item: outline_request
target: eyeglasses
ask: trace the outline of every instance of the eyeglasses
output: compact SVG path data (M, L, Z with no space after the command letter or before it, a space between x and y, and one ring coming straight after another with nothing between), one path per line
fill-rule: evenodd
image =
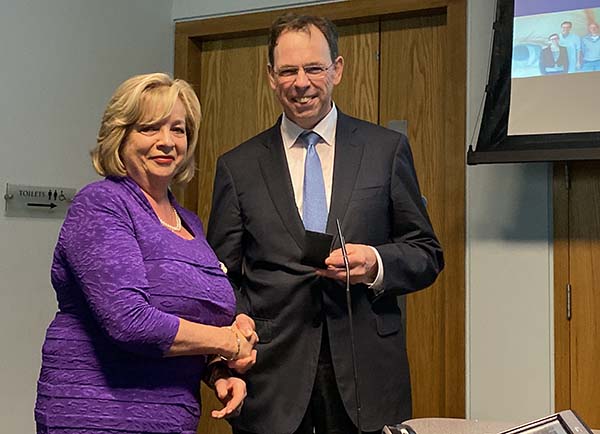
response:
M296 79L301 68L303 70L305 75L310 79L320 79L324 77L329 69L335 65L335 62L332 62L329 66L317 65L310 65L298 67L284 67L277 70L273 70L274 75L278 77L280 81L291 81Z

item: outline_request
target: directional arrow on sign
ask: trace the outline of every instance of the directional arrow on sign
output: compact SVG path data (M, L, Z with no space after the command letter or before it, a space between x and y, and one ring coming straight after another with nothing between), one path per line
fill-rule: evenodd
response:
M27 206L32 207L43 207L52 209L56 207L57 207L57 205L53 203L48 204L36 203L27 203Z

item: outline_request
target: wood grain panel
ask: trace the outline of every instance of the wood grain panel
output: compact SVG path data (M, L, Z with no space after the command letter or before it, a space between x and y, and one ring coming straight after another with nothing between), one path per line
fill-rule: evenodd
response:
M229 423L221 419L215 419L210 416L211 411L215 409L221 409L223 406L216 397L214 391L209 388L204 384L202 384L201 391L202 413L197 431L198 434L231 434L232 432Z
M429 209L444 246L448 263L435 288L414 296L411 300L408 336L410 348L425 349L418 358L412 360L413 386L417 400L415 415L464 417L465 394L464 349L464 144L466 57L465 21L466 11L465 0L354 0L292 9L297 12L326 15L337 22L340 33L340 51L347 63L344 77L334 96L341 110L361 118L384 124L390 119L407 119L422 186L430 202ZM206 222L208 214L216 156L270 125L280 110L267 86L264 71L266 52L263 36L271 22L282 10L194 21L176 24L176 75L198 86L204 113L199 150L199 175L191 187L186 189L185 198ZM388 68L386 86L378 87L378 82L386 73L382 62L379 77L376 53L379 42L376 20L393 18L405 22L397 30L400 38L409 37L408 41L392 43L404 47L399 69L392 62ZM210 409L219 407L212 392L202 388L203 416L199 429L200 433L230 433L227 423L210 421ZM405 90L403 96L417 96L424 99L412 105L392 93L399 87ZM434 133L421 127L434 128L423 119L422 113L430 114L442 134ZM230 78L218 75L232 71L244 71ZM414 325L416 316L421 316L419 328ZM432 328L432 333L422 333L423 328ZM423 56L434 63L422 62ZM416 48L424 42L426 49ZM432 76L437 82L427 82ZM428 32L424 27L434 27Z
M567 302L566 289L569 282L569 192L566 175L568 168L567 163L554 163L553 172L553 215L554 237L553 253L554 271L554 339L555 343L554 358L555 380L555 411L561 411L571 408L570 373L570 322L567 318Z
M446 243L446 270L441 277L441 282L444 286L444 376L444 404L443 415L454 417L466 417L466 395L465 380L466 376L465 343L466 292L465 287L466 224L465 176L466 110L466 65L467 61L466 44L467 15L465 0L454 0L449 2L446 11L446 42L444 48L447 63L445 83L445 95L444 126L446 147L443 156L437 155L445 161L444 195L445 199L443 214L444 222L443 243Z
M591 428L600 428L600 390L596 383L600 369L600 315L600 274L598 270L600 259L600 162L571 163L571 182L569 216L569 262L570 268L569 277L572 289L572 314L570 324L570 354L571 406Z
M207 223L210 210L216 159L223 153L255 135L260 131L272 126L280 112L280 108L267 82L266 68L267 60L266 35L215 41L207 41L202 44L201 72L203 79L201 83L200 98L204 115L200 131L198 159L198 205L197 210L203 222Z
M200 47L193 39L180 35L175 35L175 50L174 77L183 79L190 83L198 95L200 91L200 84L202 79L200 67L201 55ZM193 211L197 211L198 195L198 190L197 179L195 178L185 186L181 186L174 188L174 192L179 202L187 208ZM196 155L200 152L196 148Z
M435 13L453 3L459 4L465 1L463 0L353 0L310 6L303 6L285 9L286 12L302 13L326 16L333 20L342 22L358 18L363 19L372 19L376 20L380 17L392 14L416 14L423 15L427 13ZM220 39L225 34L236 35L259 31L270 27L273 20L282 14L282 10L269 11L184 22L176 23L176 33L193 37L199 36L210 38Z
M445 252L446 269L431 288L407 297L407 331L413 390L413 417L444 416L464 416L464 356L448 346L447 341L464 348L464 320L452 321L464 316L464 174L464 141L447 136L447 113L455 108L447 96L449 64L447 38L448 33L445 14L382 22L381 47L381 124L386 125L391 120L407 120L409 136L422 191L427 199L430 216Z
M216 41L206 41L202 43L200 73L203 78L200 88L200 98L203 110L203 120L200 131L198 161L198 171L195 182L198 199L197 211L203 222L207 222L209 217L216 160L218 156L272 125L281 112L280 106L268 85L266 71L267 58L266 35ZM377 23L340 26L339 48L347 63L343 81L335 95L336 101L340 108L349 114L377 121L378 67L375 56L379 41L379 27ZM204 433L226 434L231 432L226 422L214 420L207 416L211 409L221 407L211 390L203 386L202 393L204 408L198 431ZM231 71L241 71L232 75Z
M377 57L379 49L379 22L374 22L354 25L339 26L338 49L345 61L343 78L340 84L334 90L334 101L341 111L349 115L375 123L378 123L378 105L379 63Z

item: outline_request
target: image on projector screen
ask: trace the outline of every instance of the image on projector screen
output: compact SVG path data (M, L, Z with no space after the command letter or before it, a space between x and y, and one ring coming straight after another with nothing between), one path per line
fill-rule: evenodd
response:
M514 0L513 40L508 135L579 133L600 131L597 114L600 89L600 0Z
M566 74L600 71L600 0L560 0L549 2L534 0L515 0L515 12L513 36L512 78L536 77L545 75Z

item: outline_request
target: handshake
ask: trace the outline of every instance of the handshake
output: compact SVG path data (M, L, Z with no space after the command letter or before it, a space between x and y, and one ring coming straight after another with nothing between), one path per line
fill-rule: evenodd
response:
M255 330L255 323L250 317L244 314L238 314L233 324L227 328L231 330L234 341L233 346L234 350L229 355L219 354L220 359L226 362L229 368L234 370L239 373L243 373L250 369L255 364L257 352L254 346L259 342L259 338Z
M250 317L244 314L239 314L232 325L224 328L230 330L228 342L225 346L231 349L228 353L216 356L209 364L204 380L208 386L214 389L215 393L224 406L221 410L212 410L211 416L216 419L236 417L240 413L246 394L246 383L231 371L242 374L251 368L256 362L257 351L254 346L260 341L255 329L255 323Z

